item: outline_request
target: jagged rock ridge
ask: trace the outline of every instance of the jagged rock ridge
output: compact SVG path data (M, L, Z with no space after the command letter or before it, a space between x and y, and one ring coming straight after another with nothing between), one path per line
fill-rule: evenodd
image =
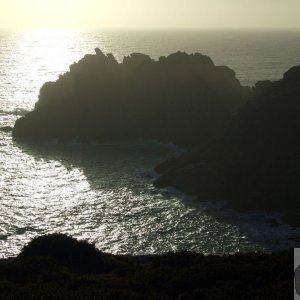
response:
M70 71L60 76L56 82L49 82L44 84L40 91L39 99L34 110L18 120L15 125L13 132L14 138L55 139L67 141L76 139L80 141L138 138L152 138L187 145L194 145L217 134L225 128L232 112L244 102L249 89L241 86L240 82L236 79L234 71L224 66L215 66L212 60L208 57L198 53L189 55L180 51L155 61L147 55L136 53L124 58L122 63L118 63L112 54L104 54L97 48L95 55L87 55L77 63L70 66Z

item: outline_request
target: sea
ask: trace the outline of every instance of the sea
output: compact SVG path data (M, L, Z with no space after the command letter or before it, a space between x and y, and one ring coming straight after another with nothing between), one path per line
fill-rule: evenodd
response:
M94 243L101 251L118 254L144 255L186 250L219 255L239 252L260 251L275 251L297 246L300 235L300 231L285 224L277 225L273 222L283 212L269 211L236 212L227 208L223 200L211 202L206 199L199 201L191 195L185 195L173 188L155 189L152 184L155 177L154 167L163 160L182 154L185 150L170 144L163 144L156 141L142 140L88 144L46 142L42 143L18 143L12 140L11 132L0 132L0 258L17 256L24 245L36 236L53 233L62 233ZM300 64L300 31L202 30L160 30L152 31L132 30L80 31L65 29L41 29L29 31L0 32L0 127L13 125L16 119L33 109L38 97L40 87L47 81L55 81L61 73L68 71L69 65L81 59L85 54L94 53L94 48L98 47L105 53L113 53L118 61L122 61L123 57L134 52L149 54L154 59L179 51L190 53L200 52L211 57L216 65L226 65L232 68L243 85L253 86L259 80L278 80L291 67Z

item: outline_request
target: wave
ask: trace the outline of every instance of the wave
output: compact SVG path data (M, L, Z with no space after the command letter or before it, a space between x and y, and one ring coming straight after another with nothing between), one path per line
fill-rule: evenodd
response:
M13 110L0 110L0 114L7 115L23 116L24 116L30 111L22 108L17 108Z

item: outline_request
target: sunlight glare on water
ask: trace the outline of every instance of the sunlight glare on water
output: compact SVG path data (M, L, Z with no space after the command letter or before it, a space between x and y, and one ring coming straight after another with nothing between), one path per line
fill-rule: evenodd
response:
M206 202L197 203L178 194L157 190L152 185L152 171L154 166L168 157L181 154L181 150L172 145L161 144L154 141L140 141L86 145L46 143L42 144L16 144L9 133L0 132L0 257L15 256L28 241L38 235L56 232L66 233L80 239L85 239L95 243L99 249L109 252L139 254L186 250L220 254L243 251L279 249L295 245L289 238L300 234L286 225L272 228L263 221L268 217L259 212L240 214L224 209L219 205ZM245 36L238 33L156 32L92 32L86 33L67 30L36 30L28 32L0 33L0 126L12 126L17 118L34 107L40 88L44 82L57 79L60 74L68 71L69 65L99 47L105 52L113 52L118 60L132 52L145 52L155 58L178 50L208 54L219 64L228 64L235 69L243 82L251 84L272 74L278 79L283 71L299 60L300 41L292 34L281 36L282 46L278 41L278 37L270 35L267 43L263 35L256 37L256 46L249 47L254 37L249 33ZM259 46L267 49L255 61L251 59ZM283 42L289 56L282 54ZM289 49L289 40L296 48ZM259 65L261 60L265 61L264 66ZM276 40L277 48L271 43Z

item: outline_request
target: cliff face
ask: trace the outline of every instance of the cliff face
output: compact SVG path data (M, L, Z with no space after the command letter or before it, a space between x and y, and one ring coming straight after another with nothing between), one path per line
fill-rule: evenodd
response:
M242 104L249 90L241 86L233 71L223 66L215 66L209 57L197 53L190 55L180 52L172 54L167 57L162 57L157 61L152 60L149 56L136 53L124 58L123 63L118 63L111 54L105 55L97 48L95 55L87 55L77 63L71 65L68 73L61 75L57 81L44 84L40 91L39 99L34 110L16 122L13 132L14 138L25 138L44 139L55 138L63 141L75 139L82 141L133 138L152 138L191 146L216 135L226 127L232 111Z
M199 147L177 159L163 163L156 168L163 175L155 182L156 186L175 186L189 193L198 195L200 199L226 199L234 207L242 209L273 209L280 208L300 210L300 204L299 200L300 192L299 180L300 176L300 88L300 67L294 67L284 74L283 78L276 82L258 82L252 91L248 102L234 116L231 124L225 134L205 147Z

